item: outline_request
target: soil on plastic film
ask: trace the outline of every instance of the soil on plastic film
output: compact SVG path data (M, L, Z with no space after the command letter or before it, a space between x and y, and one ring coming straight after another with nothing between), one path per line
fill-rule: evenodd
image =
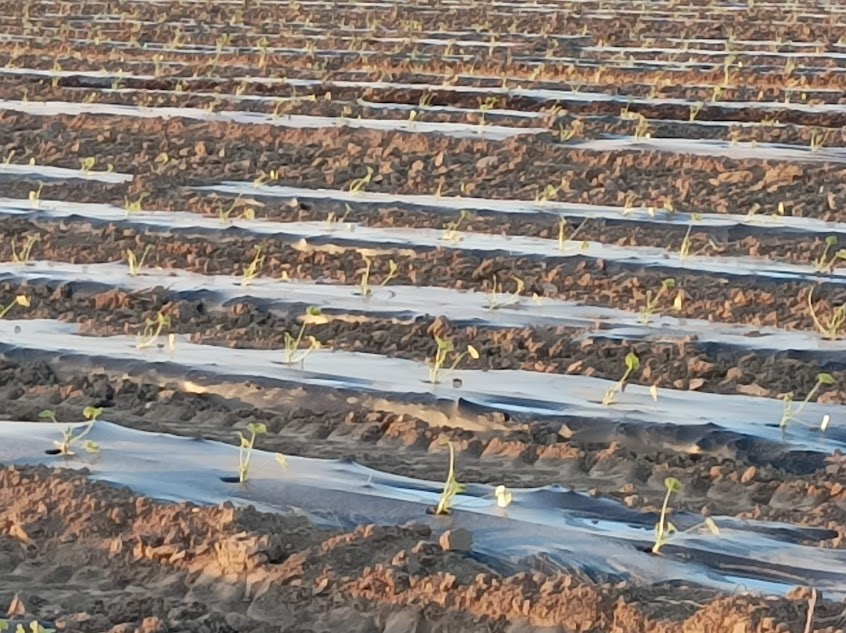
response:
M794 162L682 154L640 148L627 150L594 151L560 141L551 135L533 135L498 141L401 132L352 129L294 129L265 124L149 119L93 115L51 116L47 127L43 116L9 112L0 114L0 130L7 141L0 146L0 153L20 164L34 159L36 164L80 170L81 157L96 157L95 170L112 169L135 176L120 202L136 201L162 189L218 184L222 181L263 182L314 188L347 188L373 171L365 190L375 192L535 200L553 187L551 199L565 202L663 208L667 205L683 213L783 214L843 222L846 193L841 186L844 166L835 162Z
M393 527L363 526L350 532L317 529L302 518L265 515L254 510L159 503L72 473L39 468L4 468L0 472L0 598L8 602L14 622L27 623L34 619L71 631L152 632L321 631L414 631L425 624L426 630L495 632L544 630L598 632L612 630L769 632L799 630L807 618L810 593L798 590L787 598L727 597L695 588L675 587L668 598L666 588L595 584L567 575L535 573L503 577L462 552L445 550L428 527L411 525ZM844 621L834 604L814 601L817 629L834 631Z
M674 316L735 323L816 331L807 306L808 293L812 291L816 310L826 321L843 301L843 284L718 274L694 269L646 268L642 265L575 256L551 258L475 252L446 248L385 248L321 245L303 247L271 237L237 236L238 231L228 227L226 238L218 234L197 237L172 230L155 234L150 228L137 228L69 219L59 224L34 218L0 217L0 226L7 237L0 245L0 256L10 262L15 244L17 249L29 238L37 238L31 257L80 264L124 261L128 249L139 255L148 247L152 247L146 265L201 273L241 276L260 246L265 257L260 275L273 279L295 279L358 285L363 264L362 250L372 254L371 284L376 285L389 274L391 259L397 266L396 284L449 287L489 292L495 277L502 293L515 290L514 276L524 281L524 295L529 301L533 295L579 301L598 306L620 308L638 313L644 306L648 292L658 292L665 280L672 278L685 296L680 310L675 310L671 296L655 307L657 314L666 311Z
M755 2L730 7L699 0L631 6L605 2L476 3L202 2L160 4L131 1L17 4L0 0L0 100L0 126L0 189L32 212L0 214L0 261L13 262L32 237L34 261L114 264L150 248L145 267L240 277L259 247L265 258L259 276L279 280L279 302L237 298L222 305L214 295L156 288L128 291L103 283L24 281L25 265L0 280L0 308L12 305L4 319L47 319L76 323L84 335L134 334L158 313L172 317L171 331L222 348L279 349L307 306L285 301L285 279L344 284L354 293L368 253L374 286L397 265L395 284L510 293L520 278L524 302L562 299L637 313L669 277L676 287L655 305L655 314L722 323L816 332L807 304L809 291L823 320L834 319L846 295L840 275L811 274L803 281L685 269L603 260L586 253L563 258L474 251L458 242L440 248L354 242L348 226L443 229L460 216L430 206L276 198L257 190L240 197L200 188L229 181L339 190L430 195L653 208L656 221L567 217L579 240L678 252L685 237L702 259L737 256L808 266L846 245L844 233L805 231L797 220L846 222L844 113L831 105L843 103L842 43L846 37L839 7ZM63 631L126 633L278 631L377 633L623 633L820 633L846 630L845 605L796 582L787 596L728 595L680 581L653 586L549 570L507 575L438 530L419 525L362 525L353 530L322 529L301 516L266 515L251 508L165 503L91 480L79 461L55 459L66 468L0 465L0 604L14 625L37 621ZM843 548L846 541L846 458L709 424L639 423L631 419L508 412L462 398L462 383L443 384L445 397L335 388L313 381L266 388L261 376L198 375L175 362L120 363L5 341L0 361L0 420L38 421L48 408L62 421L79 420L85 406L103 407L103 419L131 428L234 443L250 422L266 423L258 449L317 458L350 458L375 469L426 480L442 479L448 464L447 440L458 450L458 480L521 487L559 485L646 513L660 512L669 476L685 482L671 509L820 528L822 535L806 547ZM754 330L743 345L702 342L694 336L617 339L611 327L498 326L429 314L397 320L367 309L325 310L331 319L308 330L324 347L424 361L435 353L435 334L480 351L458 368L619 378L631 351L641 359L631 382L660 390L775 399L790 391L798 403L826 371L835 379L812 399L835 410L846 401L846 364L825 345L804 351L759 349ZM256 221L327 221L327 235L310 241L238 228L170 230L167 213L183 210L207 217L253 209ZM529 214L479 213L463 220L461 232L558 239L559 213L548 209ZM101 203L163 212L161 226L141 225L128 216L108 222L38 213L39 201ZM648 143L660 139L722 141L711 155L663 151ZM340 118L357 125L296 130L286 114ZM91 103L91 110L79 115L37 115L38 102ZM708 228L696 225L696 214L758 216L744 224ZM155 106L205 109L201 115L155 117ZM591 139L635 138L621 149L591 149ZM271 114L276 120L229 121L229 112ZM131 175L123 185L97 182L96 171ZM107 104L140 106L138 113L95 114ZM491 125L514 128L504 141L482 136ZM414 129L427 123L459 123L445 134ZM405 130L366 129L377 120L404 123ZM66 179L42 176L42 166L73 170ZM686 555L669 548L662 556L677 563ZM789 143L791 153L755 143ZM843 438L836 419L828 437Z

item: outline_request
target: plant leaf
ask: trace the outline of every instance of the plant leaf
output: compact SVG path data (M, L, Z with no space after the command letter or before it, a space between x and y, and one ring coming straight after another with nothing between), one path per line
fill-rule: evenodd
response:
M720 535L720 529L711 517L706 517L704 521L705 525L712 534L716 535Z
M83 415L86 419L91 420L95 420L101 415L103 411L103 407L98 407L86 406L83 410Z
M477 360L481 357L478 351L474 346L468 344L467 349L467 350L469 354L473 359Z
M821 373L817 375L817 381L822 384L831 385L835 384L835 379L831 374L827 373Z
M265 434L267 431L266 425L263 423L250 423L246 426L247 430L256 435Z
M664 481L665 486L669 491L678 493L683 490L683 486L681 482L677 479L672 477L667 477Z
M640 365L638 356L633 352L629 352L625 358L625 362L626 366L630 371L634 371L638 370Z

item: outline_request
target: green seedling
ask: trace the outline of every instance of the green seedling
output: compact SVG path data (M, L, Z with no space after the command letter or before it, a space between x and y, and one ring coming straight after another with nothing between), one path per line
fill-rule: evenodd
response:
M20 251L17 249L15 240L11 240L12 256L13 262L17 264L24 265L29 263L31 259L32 250L35 244L39 241L40 237L37 235L28 235L25 239L20 247Z
M246 428L249 434L249 438L239 431L238 434L240 440L239 453L239 460L238 475L239 483L244 484L247 480L255 441L257 436L266 433L267 429L265 423L249 423Z
M259 276L261 268L265 260L264 248L260 245L255 247L255 256L249 265L243 268L243 275L241 280L241 284L244 288L248 286Z
M638 122L635 129L634 137L635 141L649 140L651 136L649 123L646 118L642 115L638 115Z
M692 214L691 219L679 250L679 257L680 261L683 261L689 257L703 254L708 248L717 249L717 244L711 239L709 239L708 243L699 250L693 251L693 243L690 236L695 222L701 220L702 218L701 214Z
M814 264L816 272L823 273L829 273L833 272L837 264L841 260L846 260L846 249L840 249L833 251L838 242L837 236L828 236L825 241L825 245L823 251L818 258L815 259Z
M434 337L437 347L434 359L426 359L429 366L429 382L433 384L439 384L443 369L447 361L450 354L454 353L455 349L452 341L435 335ZM456 355L448 371L452 371L467 354L473 359L478 360L480 356L478 351L472 345L468 345L465 351Z
M469 210L461 210L458 219L454 222L448 223L441 237L441 240L456 243L463 239L460 234L460 226L473 215Z
M798 406L794 408L793 404L793 392L788 393L783 396L783 414L779 425L783 430L789 423L804 423L799 416L808 403L813 399L824 385L829 386L835 384L835 379L831 374L825 373L820 373L813 388L809 391L806 397ZM828 421L824 419L820 429L824 430L828 425Z
M81 164L81 170L85 175L90 174L94 167L96 163L96 158L91 156L83 158L80 162Z
M29 200L31 204L34 208L38 208L40 205L42 192L45 186L43 182L38 182L38 190L31 190L29 193Z
M823 148L825 140L826 134L821 133L819 129L814 128L811 133L810 140L810 150L813 152L818 152Z
M669 502L672 494L681 492L683 488L681 482L676 479L668 476L665 480L666 493L664 499L659 520L655 528L655 541L652 548L652 552L657 554L673 533L677 532L676 527L668 520L669 506Z
M701 111L704 107L704 102L697 102L697 103L689 107L689 122L694 122Z
M547 184L545 188L539 193L535 197L535 203L543 205L548 202L556 199L560 188L555 186L551 184Z
M137 349L143 349L152 347L156 345L162 332L165 327L170 327L172 323L170 316L166 315L159 311L154 319L146 319L144 330L139 336L136 345Z
M525 288L525 282L517 276L511 278L517 283L516 291L512 294L502 293L502 289L495 275L492 279L491 290L487 293L488 309L495 310L520 304L521 295Z
M126 249L126 256L130 276L138 276L150 251L153 249L153 245L147 245L144 250L140 259L137 258L134 252L130 249Z
M560 140L565 142L583 136L585 127L583 121L576 119L570 123L570 125L566 128L559 126L559 133L558 135Z
M333 211L330 212L327 217L327 223L330 228L336 225L344 224L352 211L352 207L345 203L345 212L343 216L339 216Z
M372 265L372 259L366 255L362 254L365 266L355 272L360 275L359 287L361 296L365 298L369 297L373 292L370 282L370 276ZM378 287L383 287L397 276L398 267L394 260L389 260L389 273L381 282Z
M681 482L673 477L667 477L664 482L666 491L659 520L655 527L655 540L652 549L653 554L659 554L663 546L667 544L679 530L668 520L670 499L673 493L681 493L683 489ZM709 517L705 517L703 522L689 528L684 532L691 532L705 526L713 535L719 535L720 531L715 522Z
M559 251L565 252L567 243L570 242L575 241L576 237L587 225L589 220L587 219L583 220L579 226L573 230L570 229L570 224L567 219L563 217L559 219L558 226L558 234L557 238ZM588 247L588 242L582 241L580 248L585 251Z
M646 302L640 311L640 322L644 325L651 323L653 315L660 302L671 290L675 288L676 284L675 279L669 278L662 281L660 289L655 294L651 290L647 290L646 297Z
M615 403L616 394L624 391L628 381L632 374L639 369L640 364L638 356L633 352L629 352L625 358L625 364L626 368L623 375L620 380L609 388L606 392L602 402L603 406L609 406Z
M449 467L447 477L437 506L435 510L435 514L440 515L447 515L451 514L454 497L466 490L466 485L459 483L456 478L455 467L455 451L454 444L448 440L449 456Z
M30 302L28 298L24 295L17 295L14 300L4 307L0 307L0 319L3 319L14 306L18 306L26 308L30 307Z
M367 174L365 177L353 180L349 186L349 192L355 195L361 193L367 185L369 185L372 180L374 174L374 170L371 167L367 166Z
M231 224L231 217L235 210L241 203L240 194L233 202L228 209L219 211L218 216L222 224L227 225ZM247 207L239 217L245 220L255 220L255 210Z
M321 347L320 342L312 336L308 336L309 346L303 350L300 350L300 345L303 339L306 328L309 324L319 324L329 322L318 307L311 306L306 309L299 332L296 338L292 336L289 332L284 332L285 350L285 363L291 365L304 362L304 359L313 351Z
M58 454L62 456L70 456L74 455L73 446L78 443L90 433L102 412L103 408L87 406L83 411L83 417L90 421L80 432L76 432L72 427L68 426L62 431L62 440L53 442L58 450ZM49 420L57 425L58 423L55 413L51 410L44 410L39 413L39 418ZM84 450L91 453L95 453L99 452L100 448L94 441L86 440L83 445Z
M824 339L835 340L840 338L840 332L846 322L846 303L833 309L831 316L827 318L824 317L817 312L813 304L813 299L814 287L808 290L807 301L808 309L812 320L816 328Z
M124 212L127 217L131 214L143 212L143 201L151 195L146 192L141 192L135 200L130 200L129 197L125 196Z

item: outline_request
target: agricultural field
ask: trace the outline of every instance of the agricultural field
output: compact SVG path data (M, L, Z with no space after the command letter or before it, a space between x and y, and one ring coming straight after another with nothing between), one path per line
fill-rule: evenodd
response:
M375 633L801 633L846 631L846 6L830 1L354 0L5 0L0 15L0 604L0 630L135 633L328 632Z

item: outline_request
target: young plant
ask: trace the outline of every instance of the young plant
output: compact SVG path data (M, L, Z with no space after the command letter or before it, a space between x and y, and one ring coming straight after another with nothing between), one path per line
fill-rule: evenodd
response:
M36 235L30 235L25 238L18 253L15 240L11 240L12 256L13 262L17 264L24 265L30 263L32 250L36 242L38 242L40 238Z
M829 273L833 272L837 263L841 260L846 260L846 249L839 249L835 252L831 252L838 242L837 236L828 236L825 241L825 247L819 257L815 259L814 265L816 272L823 273Z
M825 373L820 373L813 388L809 391L805 399L794 409L793 404L793 392L788 393L783 396L783 414L779 425L783 430L790 422L800 423L804 422L798 417L807 404L814 398L823 385L835 385L835 379L831 374ZM827 421L823 420L823 424L827 427Z
M602 402L603 406L609 406L615 403L616 394L624 391L628 381L632 374L639 369L640 364L638 356L633 352L629 352L625 358L625 364L626 368L624 373L620 380L609 388L606 392Z
M811 131L810 142L810 148L811 152L818 152L823 148L825 140L825 134L821 133L819 129L815 128Z
M808 290L807 300L808 310L814 325L824 339L834 340L840 337L840 331L846 323L846 303L833 309L831 316L827 318L824 317L817 312L813 304L813 299L814 287Z
M701 214L692 214L691 219L679 250L679 257L680 261L683 261L689 257L699 255L703 253L709 248L716 249L717 247L716 243L710 239L707 244L697 251L693 251L693 243L690 237L694 222L701 220Z
M137 349L143 349L155 346L162 332L165 327L170 327L172 323L170 316L166 315L159 311L154 319L146 319L145 326L143 333L139 335L136 345Z
M463 222L471 217L472 213L467 210L461 210L458 219L454 222L447 224L441 237L441 240L456 243L462 240L459 230Z
M652 317L660 302L670 291L675 288L676 284L675 279L669 278L662 281L660 289L653 295L652 290L647 290L646 297L646 302L640 311L640 321L643 325L647 325L652 322Z
M244 484L247 480L255 441L257 436L266 433L267 429L265 423L249 423L246 428L249 434L249 438L239 431L238 434L240 440L238 476L239 483Z
M76 432L72 427L68 426L62 431L62 440L53 442L60 456L70 456L74 455L73 447L89 434L103 410L103 408L87 406L83 411L83 416L90 422L80 432ZM39 418L49 420L58 425L58 423L55 413L51 410L44 410L39 413ZM88 440L82 445L85 451L92 453L99 452L100 448L95 442Z
M222 224L227 225L231 224L231 217L235 210L241 203L241 196L239 195L233 202L229 208L225 210L221 209L218 214L218 216ZM245 220L255 220L255 210L247 207L239 217Z
M374 292L370 284L370 276L372 265L372 260L368 255L361 254L366 267L360 269L356 272L361 275L359 286L361 296L367 298ZM389 273L377 287L383 287L397 276L398 267L394 260L389 260Z
M86 175L90 174L94 167L96 163L96 157L90 156L80 160L82 173Z
M141 192L134 200L130 200L128 196L125 196L124 212L126 217L134 213L140 213L143 209L143 202L150 194L147 192Z
M496 276L492 277L492 285L487 297L489 310L495 310L520 304L521 295L525 287L525 282L518 277L512 277L517 285L515 293L511 294L503 293Z
M455 451L454 444L448 440L449 456L449 467L446 480L437 506L435 510L435 514L440 515L447 515L451 514L453 501L454 497L466 490L466 485L459 483L456 478L455 467Z
M638 122L635 129L634 137L635 141L649 140L651 136L650 131L650 127L647 119L642 115L638 115Z
M263 251L263 247L260 245L255 247L255 256L249 265L243 268L243 274L241 284L244 287L248 286L259 276L261 268L265 260L265 256Z
M683 487L680 481L672 477L668 477L664 480L666 491L659 520L655 527L655 541L652 548L652 552L657 554L673 533L677 532L676 528L668 519L670 497L674 493L680 493Z
M302 362L313 350L320 349L321 345L319 341L312 336L308 336L309 346L305 349L300 351L300 345L303 339L307 325L327 322L319 307L311 306L306 309L299 332L296 338L286 331L284 334L285 348L285 363L291 365Z
M655 540L652 549L652 553L659 554L663 546L672 539L673 535L679 533L678 529L668 520L669 510L669 502L673 493L681 493L683 489L681 482L673 477L667 477L664 482L666 491L658 523L656 523L655 530ZM709 517L705 517L702 523L697 524L684 531L690 532L704 526L713 534L717 535L721 532L715 522Z
M559 219L558 226L558 234L557 238L559 251L565 251L567 243L575 240L576 236L587 226L589 220L587 219L583 220L577 228L571 231L570 229L570 225L567 219L563 217ZM581 244L581 248L585 251L588 243L583 241Z
M38 190L31 190L29 193L29 200L31 204L34 208L39 208L41 200L41 196L44 186L44 182L39 182Z
M0 319L3 319L10 310L16 305L25 308L30 307L30 302L28 298L24 295L17 295L14 300L4 307L0 307Z
M327 223L329 226L331 228L337 225L340 225L345 223L348 217L353 210L351 206L345 203L345 211L342 216L338 216L334 210L328 213L327 219Z
M429 382L433 384L439 384L444 366L448 359L449 355L454 353L455 349L452 341L435 335L434 337L437 347L434 359L427 359L427 364L429 364ZM448 371L452 371L467 354L472 358L477 360L480 356L478 351L472 345L468 345L465 351L455 356L451 365Z
M350 182L349 189L350 193L356 195L361 193L367 185L369 185L372 180L374 173L373 168L367 166L367 175L362 178L356 179Z
M130 276L138 276L150 251L153 249L153 245L147 245L144 250L140 259L137 258L135 254L131 249L127 249L126 252L127 263L129 268L129 272Z

